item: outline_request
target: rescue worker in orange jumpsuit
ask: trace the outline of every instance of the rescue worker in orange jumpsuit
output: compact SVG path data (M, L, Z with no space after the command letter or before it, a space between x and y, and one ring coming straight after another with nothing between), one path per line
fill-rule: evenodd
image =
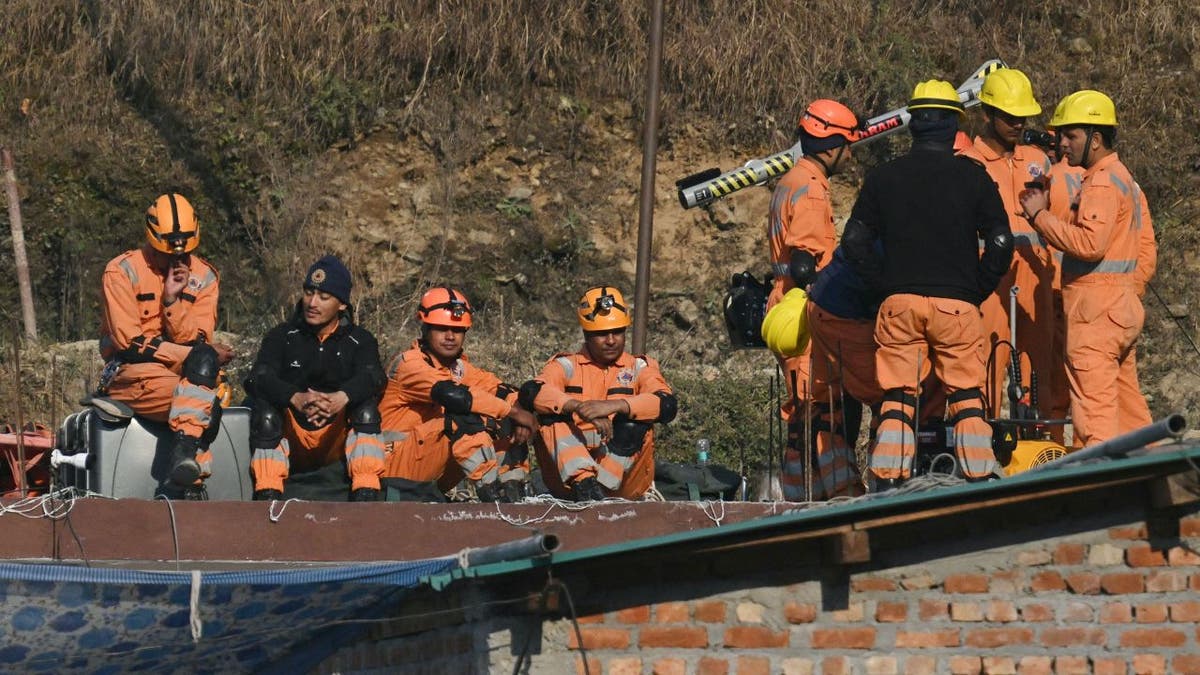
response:
M1005 400L1005 381L1012 359L1012 347L996 343L1013 344L1010 330L1010 293L1016 287L1016 338L1015 349L1028 355L1028 366L1022 361L1021 384L1025 391L1031 386L1031 369L1038 374L1037 402L1042 409L1051 402L1053 329L1053 255L1025 219L1018 198L1029 182L1043 183L1051 169L1050 160L1039 147L1021 143L1027 118L1040 114L1042 109L1035 99L1029 78L1018 69L1000 68L989 74L984 81L979 95L985 123L984 130L962 154L982 164L995 184L1005 208L1013 235L1014 251L1012 265L993 294L989 295L981 307L988 354L988 385L985 392L990 416L1000 417Z
M538 413L542 425L534 446L546 485L554 495L579 501L599 500L610 496L632 499L642 498L654 480L653 423L669 423L677 413L677 400L652 357L625 353L626 330L630 323L630 309L619 290L609 285L589 289L578 302L577 315L585 339L579 352L555 354L537 378L521 386L520 399Z
M527 444L538 427L534 415L517 404L517 388L502 382L496 375L473 364L463 351L466 335L471 326L473 310L463 292L447 287L435 287L423 294L416 316L421 323L421 336L409 348L393 357L387 368L388 379L381 405L388 456L384 477L419 482L436 481L443 492L457 484L464 476L474 484L477 498L485 502L515 502L523 499L529 467Z
M250 437L252 452L251 468L257 501L283 499L286 481L293 475L314 471L336 464L344 466L343 478L348 474L351 501L377 501L380 493L380 479L384 466L384 448L381 432L378 399L384 380L376 339L369 331L354 323L350 302L352 283L350 272L337 256L325 255L310 266L303 281L303 293L291 318L270 330L262 341L258 357L244 386L252 398Z
M1066 316L1066 351L1072 418L1076 445L1091 445L1111 439L1132 424L1126 418L1140 418L1148 409L1138 386L1134 347L1144 321L1144 311L1139 295L1145 280L1136 270L1144 243L1142 207L1138 186L1114 149L1117 121L1114 103L1106 94L1092 90L1080 90L1064 98L1051 122L1060 138L1060 151L1071 165L1085 168L1078 204L1070 221L1063 221L1048 210L1049 200L1046 191L1032 188L1021 196L1022 206L1031 224L1051 245L1063 251L1062 276L1064 309Z
M100 351L106 365L98 393L128 405L140 416L167 424L174 434L167 478L189 498L203 499L202 480L211 474L211 456L208 447L219 431L221 409L216 393L219 368L234 358L230 346L212 342L217 316L219 285L216 269L194 253L200 241L200 229L192 206L182 195L171 193L159 196L146 212L146 243L141 248L128 251L109 262L103 276Z
M829 263L837 242L830 191L829 179L852 160L850 144L858 138L859 120L849 108L833 100L820 99L811 102L800 118L796 133L804 154L776 185L771 200L768 233L773 283L767 306L768 312L792 288L808 288L819 270ZM804 491L805 439L805 415L828 418L831 413L825 404L812 398L810 348L794 356L778 356L789 395L780 412L789 426L781 485L786 499L800 500ZM818 409L807 409L810 402Z
M964 109L952 84L933 80L918 84L908 105L913 144L909 153L881 165L868 174L844 232L842 244L855 271L882 299L875 328L877 377L884 394L878 430L868 466L878 486L890 486L911 476L916 444L914 425L920 383L932 369L946 388L960 472L968 479L985 479L998 469L992 446L992 430L985 418L981 388L984 383L984 342L978 306L993 290L1012 262L1012 236L1002 202L987 172L971 159L953 154L952 144ZM978 240L986 242L982 257L978 251Z

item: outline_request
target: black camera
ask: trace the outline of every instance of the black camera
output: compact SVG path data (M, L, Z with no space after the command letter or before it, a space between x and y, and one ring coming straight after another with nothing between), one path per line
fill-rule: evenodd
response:
M1055 146L1055 135L1048 132L1034 129L1027 129L1023 131L1022 139L1022 143L1028 145L1034 145L1042 148L1046 150L1052 150Z

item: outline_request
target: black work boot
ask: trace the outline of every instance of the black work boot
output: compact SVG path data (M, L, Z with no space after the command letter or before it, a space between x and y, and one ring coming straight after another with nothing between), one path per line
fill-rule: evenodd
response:
M501 486L500 501L506 503L518 503L524 500L525 494L525 483L519 480L501 481Z
M601 486L594 477L589 476L579 480L573 484L573 489L575 502L594 501L599 501L605 499L606 497Z
M189 487L195 484L200 475L200 466L196 459L200 444L200 440L177 431L174 438L171 449L171 467L168 475L171 482L182 487Z
M198 484L194 484L185 488L183 496L185 501L208 501L209 499L205 485L202 483Z
M280 490L268 488L266 489L256 490L253 495L253 501L268 501L283 500L283 494Z
M381 490L374 488L356 488L351 494L351 502L375 502L379 500Z
M499 501L501 496L497 490L497 486L495 482L489 483L483 483L481 482L476 484L475 488L476 496L480 502L485 502L489 503Z

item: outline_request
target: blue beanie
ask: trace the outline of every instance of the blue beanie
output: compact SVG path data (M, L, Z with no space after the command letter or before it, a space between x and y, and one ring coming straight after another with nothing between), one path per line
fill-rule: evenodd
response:
M303 286L306 290L310 288L331 294L343 303L348 303L353 284L349 270L341 260L334 255L328 254L319 259L308 269Z

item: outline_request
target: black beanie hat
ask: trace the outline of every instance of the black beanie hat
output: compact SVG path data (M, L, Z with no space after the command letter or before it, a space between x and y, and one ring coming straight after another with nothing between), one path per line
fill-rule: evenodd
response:
M306 289L314 289L331 294L343 303L348 303L353 284L349 270L341 260L334 255L328 254L319 259L308 269L303 286Z

